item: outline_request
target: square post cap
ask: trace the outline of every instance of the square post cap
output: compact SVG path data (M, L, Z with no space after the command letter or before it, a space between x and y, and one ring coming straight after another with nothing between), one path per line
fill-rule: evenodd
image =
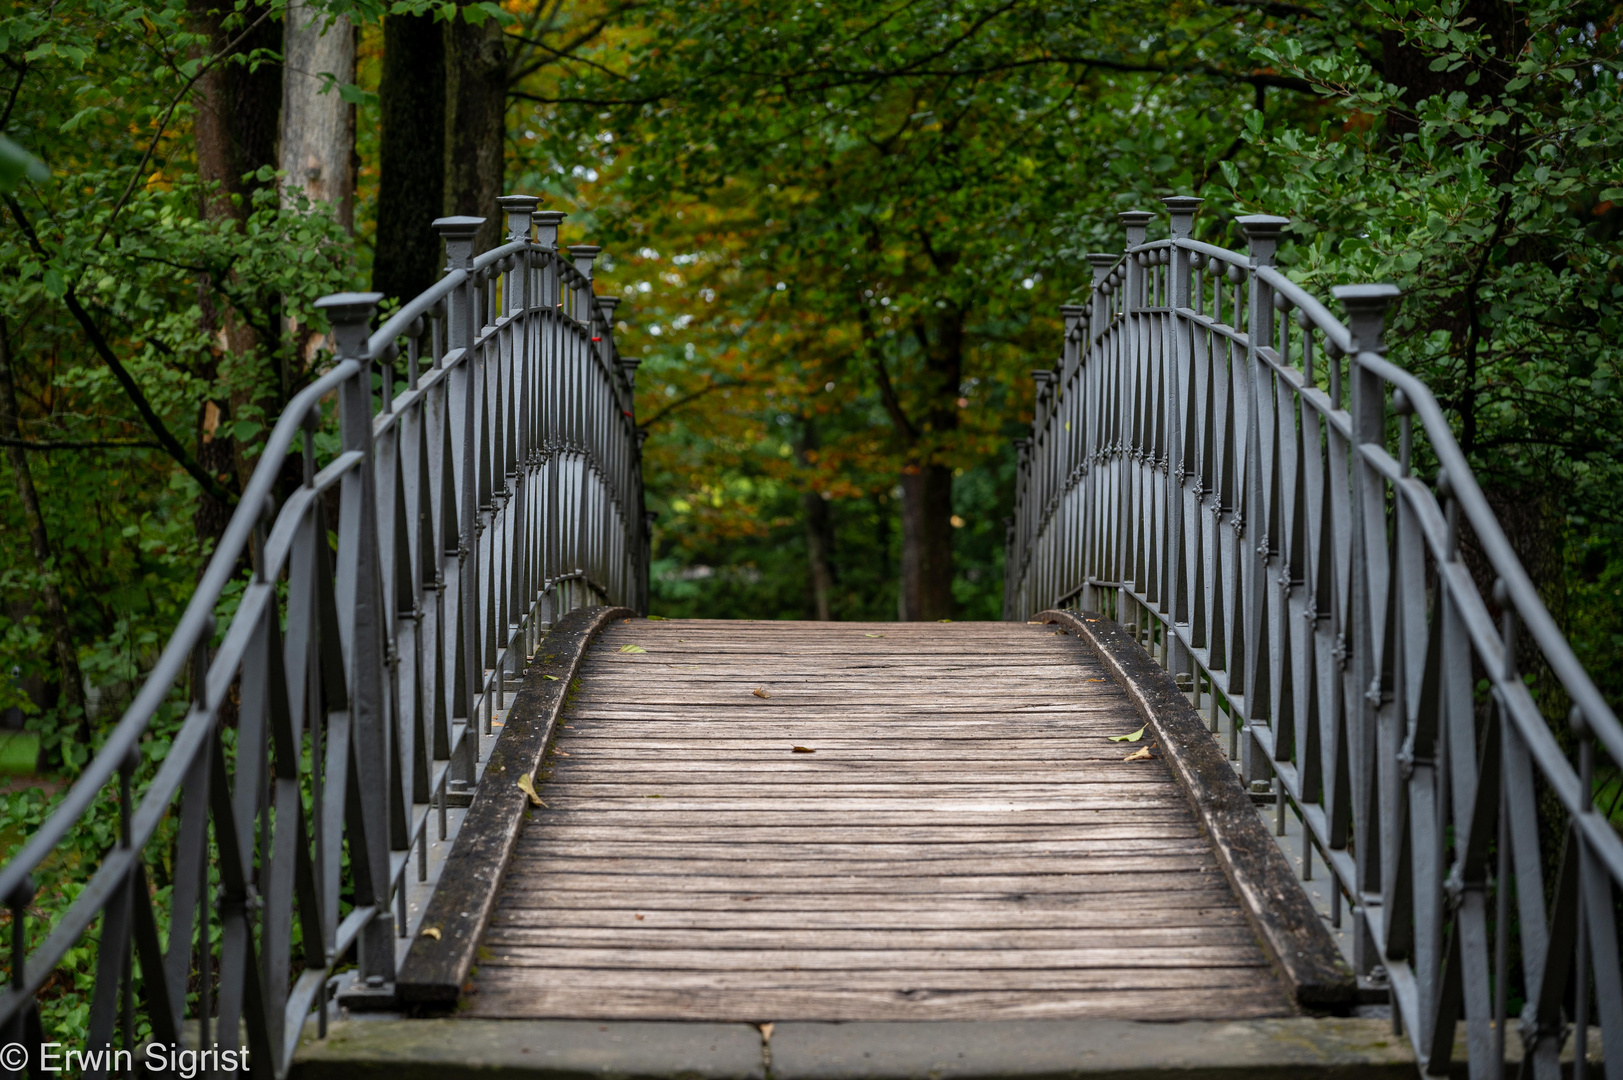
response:
M556 248L559 227L562 221L568 216L566 212L551 210L544 210L533 213L532 218L537 227L537 241L540 245L551 248Z
M447 270L471 269L473 258L473 244L476 233L486 220L482 217L466 216L451 216L436 219L432 224L433 228L440 233L445 243L447 255Z
M601 246L586 244L569 245L568 250L573 259L575 268L589 280L591 279L593 263L602 250Z
M1088 306L1083 304L1068 304L1061 305L1060 310L1067 332L1087 317L1089 310Z
M1095 286L1101 283L1121 256L1113 253L1088 253L1084 257L1092 268Z
M540 202L538 197L520 194L501 196L496 202L506 214L509 240L528 239L530 235L531 217Z
M1398 286L1388 283L1373 283L1337 286L1332 288L1332 295L1341 302L1348 314L1348 327L1351 335L1353 351L1385 352L1384 329L1388 309L1402 294Z
M342 359L365 359L368 351L369 324L376 305L382 298L382 294L375 292L347 292L327 295L314 302L314 307L327 313L332 329L335 355Z
M1187 238L1193 234L1193 218L1203 201L1201 197L1182 195L1165 197L1161 200L1170 212L1171 234L1174 238Z
M1282 230L1290 222L1290 218L1271 215L1244 215L1234 219L1246 238L1253 265L1272 265Z
M606 321L612 322L615 310L621 302L622 298L614 296L596 296L596 302Z
M1146 237L1148 224L1156 217L1152 212L1139 210L1119 212L1118 218L1125 227L1127 246L1132 247L1143 243Z

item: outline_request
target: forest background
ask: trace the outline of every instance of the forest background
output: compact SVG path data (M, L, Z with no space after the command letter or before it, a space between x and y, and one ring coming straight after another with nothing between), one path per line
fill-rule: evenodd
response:
M1393 280L1405 289L1393 356L1431 380L1545 598L1615 702L1622 684L1623 497L1619 474L1623 186L1620 4L1547 0L1129 2L1125 0L515 0L445 3L424 0L12 0L0 21L0 447L0 710L31 733L20 771L73 772L132 695L182 606L281 405L329 362L313 298L346 287L410 297L438 274L437 215L494 215L497 195L524 191L565 212L564 241L602 243L597 290L620 295L618 347L642 362L637 392L654 529L653 612L669 616L867 619L999 618L1015 439L1030 421L1031 374L1059 353L1058 308L1087 285L1083 252L1120 249L1116 213L1177 193L1204 196L1198 236L1238 248L1235 214L1268 211L1293 218L1280 261L1301 281Z

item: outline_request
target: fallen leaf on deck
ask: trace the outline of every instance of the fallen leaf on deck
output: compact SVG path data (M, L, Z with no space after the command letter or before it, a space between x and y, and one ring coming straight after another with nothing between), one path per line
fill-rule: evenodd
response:
M435 940L442 940L442 935L440 929L436 927L426 927L421 930L421 936L431 938Z
M1093 682L1104 682L1108 680L1102 678L1090 678L1086 681Z
M559 681L557 676L549 675L543 675L543 678L550 681Z
M1147 729L1147 725L1134 732L1126 735L1107 737L1108 741L1117 742L1138 742L1143 736Z
M517 783L518 788L527 795L533 805L541 807L547 806L539 796L529 775L521 775Z
M753 695L764 699L769 698L770 694L763 688L758 688L753 691Z
M815 749L798 745L792 746L792 753L816 753Z
M640 921L646 920L644 914L635 914L634 916L635 920Z
M621 647L618 651L621 653L646 653L647 650L635 644L628 644Z
M573 756L570 754L560 749L554 748L553 753L558 756L567 757Z
M654 615L648 615L644 617L653 621L666 621L666 617L662 616Z
M1141 747L1123 759L1127 762L1152 759L1153 755L1149 747Z
M775 1023L769 1022L758 1025L761 1033L763 1041L769 1041L775 1027Z
M864 637L875 638L879 638L885 636L883 633L864 633Z

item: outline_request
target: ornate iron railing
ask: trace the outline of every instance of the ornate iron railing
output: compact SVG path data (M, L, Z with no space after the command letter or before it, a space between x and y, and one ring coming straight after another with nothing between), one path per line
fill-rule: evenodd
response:
M555 249L561 212L535 212L536 198L504 197L506 244L474 258L473 237L483 218L436 220L449 256L445 277L368 334L377 294L339 294L318 302L331 320L336 362L287 406L177 628L131 707L52 815L0 873L0 895L12 914L11 982L0 1001L3 1040L29 1047L36 1075L43 1032L35 996L74 945L94 936L97 967L85 1049L129 1049L143 1021L156 1044L236 1047L243 1032L255 1074L283 1076L313 1009L325 1027L333 969L354 963L342 990L353 1005L390 1003L395 973L480 771L509 690L545 629L563 612L592 602L646 606L647 538L632 399L636 361L619 358L612 341L614 299L592 295L593 246ZM120 805L120 833L83 890L31 952L27 927L36 871L110 790ZM190 708L145 790L131 791L144 741L161 706L189 682ZM317 471L315 436L324 402L336 399L341 451ZM246 558L253 572L216 647L215 609ZM273 495L285 462L302 439L303 483L277 508ZM172 867L166 934L153 897L153 860ZM85 1075L120 1071L125 1059L104 1060ZM229 698L234 724L220 720Z
M1125 212L1126 253L1093 255L1089 303L1066 306L1064 358L1040 372L1032 437L1020 441L1017 508L1007 533L1006 618L1064 606L1096 610L1129 624L1200 705L1204 690L1214 734L1226 726L1245 781L1280 789L1352 907L1355 968L1388 984L1394 1013L1428 1074L1446 1074L1462 1019L1472 1077L1502 1076L1510 1001L1519 1000L1524 1075L1557 1080L1563 1043L1573 1033L1580 1077L1593 1023L1599 1026L1608 1075L1623 1076L1623 977L1618 969L1616 887L1623 879L1623 841L1591 801L1596 749L1623 763L1623 728L1579 663L1514 554L1428 386L1386 359L1382 330L1396 287L1358 284L1332 290L1349 315L1346 325L1273 265L1284 217L1239 217L1250 251L1243 255L1191 239L1198 198L1172 197L1169 240L1146 240L1151 212ZM1523 674L1536 668L1570 700L1576 767L1542 712ZM1461 555L1465 526L1498 581L1484 597ZM1421 457L1438 467L1430 479L1413 472Z

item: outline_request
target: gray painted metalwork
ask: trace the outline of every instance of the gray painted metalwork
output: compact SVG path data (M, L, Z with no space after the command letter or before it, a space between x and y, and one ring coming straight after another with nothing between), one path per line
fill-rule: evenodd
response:
M617 356L612 337L613 300L592 295L593 246L555 248L561 212L535 212L536 198L504 197L508 242L475 258L472 243L480 217L436 220L449 256L444 277L368 334L377 294L338 294L318 302L332 320L335 364L288 404L182 619L134 703L59 807L0 874L0 895L13 915L12 982L0 1000L0 1041L36 1045L44 1038L34 997L70 949L92 935L98 947L88 1046L129 1047L138 1011L159 1041L227 1045L245 1031L254 1074L284 1076L308 1015L318 1010L324 1031L331 970L354 955L353 995L388 1002L397 965L414 933L406 894L432 888L428 847L454 830L490 746L493 720L545 628L565 611L592 603L647 605L647 539L632 392L636 362ZM84 891L30 954L23 934L36 873L61 839L112 791L119 794L121 832ZM165 700L190 683L190 708L150 784L130 791L140 743ZM177 821L167 940L159 932L148 866L172 854L152 841L167 816ZM313 437L326 401L336 400L342 450L317 472ZM215 611L244 557L254 570L216 647ZM287 456L302 444L303 484L277 508L272 495ZM227 696L237 703L233 728L220 722Z
M1616 888L1623 879L1623 840L1591 803L1595 753L1623 762L1623 728L1573 654L1508 543L1428 386L1385 359L1384 320L1399 291L1388 284L1334 288L1347 323L1273 266L1284 217L1239 217L1250 252L1240 254L1191 239L1198 198L1169 197L1170 239L1147 241L1151 212L1125 212L1126 253L1089 255L1094 279L1087 304L1065 306L1064 357L1038 377L1032 437L1020 441L1016 515L1009 524L1005 617L1018 618L1058 605L1101 611L1125 623L1210 713L1214 734L1224 719L1245 780L1283 792L1278 813L1293 805L1352 908L1356 968L1390 988L1394 1015L1430 1075L1446 1074L1461 1019L1472 1077L1502 1076L1506 1022L1519 1019L1526 1076L1557 1080L1562 1042L1575 1029L1582 1077L1585 1043L1599 1026L1607 1075L1623 1077L1623 979L1618 962ZM1523 675L1540 664L1571 702L1576 766L1541 712ZM1460 553L1466 527L1498 580L1484 597ZM1541 849L1543 832L1565 833L1560 852ZM1414 472L1421 456L1439 466L1430 481Z

